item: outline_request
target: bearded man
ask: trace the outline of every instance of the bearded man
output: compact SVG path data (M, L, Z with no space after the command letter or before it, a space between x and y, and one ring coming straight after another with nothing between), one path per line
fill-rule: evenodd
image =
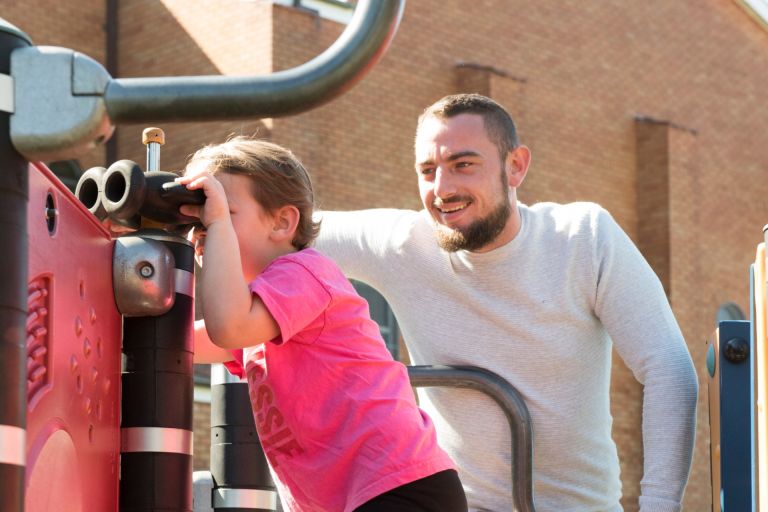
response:
M690 354L657 276L625 233L605 210L593 203L524 205L517 200L516 189L523 183L531 161L530 149L519 143L514 122L506 110L488 97L472 94L447 96L426 109L419 119L415 140L415 165L423 211L383 209L348 212L324 212L317 248L335 259L349 277L366 282L382 293L392 307L414 364L468 365L486 368L507 380L522 394L532 418L534 443L534 494L537 511L620 511L621 488L618 454L612 437L609 392L613 346L644 387L643 412L644 473L639 504L641 512L680 511L693 453L698 385ZM471 509L478 511L508 511L512 502L509 426L499 407L489 398L473 390L431 388L419 390L420 402L436 423L440 444L456 460Z

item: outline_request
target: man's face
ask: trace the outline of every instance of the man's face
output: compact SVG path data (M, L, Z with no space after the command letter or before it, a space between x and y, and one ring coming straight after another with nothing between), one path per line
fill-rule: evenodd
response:
M497 145L489 139L481 116L474 114L460 114L446 119L428 117L423 120L417 131L415 147L418 182L422 202L436 224L439 246L448 251L465 250L485 252L505 244L515 236L509 221L511 210L508 180L508 162L502 162Z

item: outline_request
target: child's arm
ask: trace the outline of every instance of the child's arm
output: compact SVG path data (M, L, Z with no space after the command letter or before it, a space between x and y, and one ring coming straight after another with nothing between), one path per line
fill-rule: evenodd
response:
M202 206L182 205L181 210L184 214L198 216L206 229L205 249L201 277L201 305L208 335L215 345L228 349L242 348L271 340L280 334L277 323L259 298L251 293L243 273L238 242L232 223L224 190L219 182L208 174L182 177L178 180L191 189L202 188L206 195L206 203Z
M207 332L205 324L203 320L199 320L194 323L194 364L206 364L221 363L229 361L233 359L231 351L220 347L214 344L211 340Z

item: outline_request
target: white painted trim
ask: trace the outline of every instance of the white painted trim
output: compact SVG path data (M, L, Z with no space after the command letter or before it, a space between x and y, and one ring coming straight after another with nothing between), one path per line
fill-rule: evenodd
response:
M322 0L301 0L301 6L305 8L315 10L323 18L329 19L346 25L350 21L354 8L342 5L344 2ZM288 6L294 6L293 0L271 0L276 4Z
M735 0L740 4L759 22L763 25L764 28L768 29L768 0Z
M210 386L200 385L202 384L196 384L194 387L194 402L211 404L211 393Z

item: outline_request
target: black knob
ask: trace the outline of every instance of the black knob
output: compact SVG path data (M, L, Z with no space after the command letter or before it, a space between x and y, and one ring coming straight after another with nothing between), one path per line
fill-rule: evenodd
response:
M730 362L737 364L745 361L749 355L749 345L747 341L742 338L732 338L725 343L724 350L725 358Z

